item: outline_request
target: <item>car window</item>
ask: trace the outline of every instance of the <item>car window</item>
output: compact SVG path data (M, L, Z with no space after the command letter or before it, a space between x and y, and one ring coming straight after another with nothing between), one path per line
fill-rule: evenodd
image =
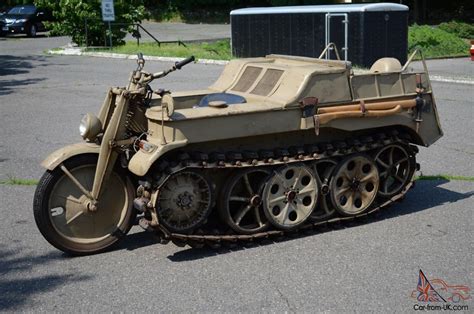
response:
M9 11L8 14L34 14L36 10L37 9L33 6L16 6Z

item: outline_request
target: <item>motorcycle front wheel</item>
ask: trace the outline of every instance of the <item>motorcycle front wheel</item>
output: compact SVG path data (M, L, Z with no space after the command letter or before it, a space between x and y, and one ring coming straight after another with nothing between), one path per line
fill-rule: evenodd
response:
M35 221L41 233L49 243L60 250L72 255L84 255L97 253L106 250L127 234L132 225L134 217L133 202L134 188L123 169L114 169L107 180L103 184L96 211L90 211L86 205L89 200L65 173L58 167L51 171L47 170L40 180L35 193L33 206ZM69 171L88 191L92 190L97 160L97 155L80 155L67 160L64 164Z

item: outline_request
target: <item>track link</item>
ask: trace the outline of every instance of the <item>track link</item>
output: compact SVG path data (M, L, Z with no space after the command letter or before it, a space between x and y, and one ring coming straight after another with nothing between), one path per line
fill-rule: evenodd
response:
M394 131L390 134L382 133L344 141L314 145L308 145L300 147L278 148L274 150L231 152L224 153L214 152L209 154L201 152L185 152L179 153L176 161L162 161L158 166L157 170L164 175L159 178L154 186L158 190L171 175L188 168L207 169L216 169L239 168L271 166L301 162L308 162L346 156L351 154L363 152L370 153L390 144L400 144L410 148L410 152L414 155L418 152L418 147L409 144L409 135ZM280 230L271 230L248 235L244 234L234 234L229 231L205 230L200 229L199 234L188 234L172 233L160 225L153 228L160 236L164 244L170 241L181 247L187 245L197 248L207 247L215 249L222 247L233 247L266 240L280 240L310 233L323 229L331 228L336 229L348 224L356 223L362 220L374 217L378 212L403 199L405 195L415 184L412 178L398 194L388 199L384 199L378 196L371 208L361 214L350 217L337 217L322 221L309 222L297 228L288 231Z

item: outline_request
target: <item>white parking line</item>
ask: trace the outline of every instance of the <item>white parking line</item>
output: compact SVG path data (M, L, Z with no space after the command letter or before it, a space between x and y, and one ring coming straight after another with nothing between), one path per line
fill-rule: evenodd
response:
M474 79L468 78L457 78L444 76L434 75L430 75L430 80L434 82L444 82L458 84L463 84L474 85Z

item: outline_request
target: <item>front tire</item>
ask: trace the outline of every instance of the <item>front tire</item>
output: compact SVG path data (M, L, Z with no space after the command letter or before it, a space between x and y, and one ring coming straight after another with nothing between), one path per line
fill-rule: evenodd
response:
M88 200L79 189L59 167L53 170L45 172L38 185L35 193L33 206L35 221L41 233L49 243L60 250L72 255L84 255L97 253L106 250L127 234L133 223L134 214L133 205L133 187L129 179L122 169L114 169L108 180L104 182L103 189L99 198L98 211L90 212L84 204ZM71 173L87 190L91 191L97 162L97 155L81 155L68 160L63 164Z
M37 33L37 26L34 24L33 24L28 28L27 35L30 37L36 37Z

